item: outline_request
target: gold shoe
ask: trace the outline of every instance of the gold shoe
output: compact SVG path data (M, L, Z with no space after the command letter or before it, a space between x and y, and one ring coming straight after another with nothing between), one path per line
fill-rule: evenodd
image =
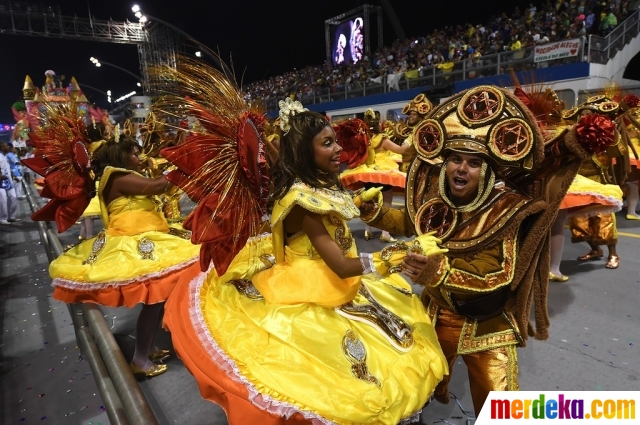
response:
M396 239L391 236L385 237L387 236L381 235L380 237L380 241L387 243L393 243L397 242L397 239Z
M129 366L134 376L138 379L144 379L154 377L164 373L168 370L168 365L158 364L152 363L152 365L147 372L144 371L138 367L132 362L131 362Z
M640 216L635 215L631 214L627 214L626 217L627 220L640 220Z
M152 354L148 356L149 359L154 362L158 362L162 363L163 361L168 359L170 356L170 352L171 351L167 350L158 349Z
M372 233L366 230L365 229L364 235L364 239L368 241L369 240L373 239L373 237Z
M551 272L549 272L549 281L558 282L567 282L569 279L569 277L561 274L560 276L556 275Z
M608 261L606 265L604 266L608 269L616 269L619 267L620 263L620 259L618 255L612 255L608 257Z
M586 254L577 258L578 261L587 261L599 259L603 257L603 253L601 249L597 251L591 250Z

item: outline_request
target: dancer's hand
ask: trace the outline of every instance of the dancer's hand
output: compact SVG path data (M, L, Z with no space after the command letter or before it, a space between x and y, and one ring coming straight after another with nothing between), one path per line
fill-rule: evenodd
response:
M357 195L354 201L355 205L359 208L364 203L373 201L379 203L377 204L382 204L383 200L382 191L383 187L374 187L367 190Z

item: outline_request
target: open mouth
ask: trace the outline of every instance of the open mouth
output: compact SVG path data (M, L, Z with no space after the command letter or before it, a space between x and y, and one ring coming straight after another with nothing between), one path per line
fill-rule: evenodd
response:
M331 163L340 165L340 158L339 156L335 158L333 158L331 159Z
M456 176L454 176L453 179L453 185L456 190L462 190L467 185L468 181L468 180L462 177Z

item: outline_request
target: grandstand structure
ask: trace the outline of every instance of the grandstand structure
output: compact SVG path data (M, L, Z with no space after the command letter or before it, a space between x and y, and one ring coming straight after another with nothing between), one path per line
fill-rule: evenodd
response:
M445 70L434 67L424 69L418 78L402 78L394 88L388 81L369 81L356 87L345 86L345 90L339 92L323 89L301 95L298 99L311 110L322 111L334 119L343 119L358 116L370 107L380 112L383 119L399 119L399 112L408 100L420 93L424 93L436 102L440 99L477 85L490 84L509 87L513 85L512 69L521 82L544 83L552 88L568 107L580 104L586 97L602 92L607 85L614 82L631 92L640 92L640 83L624 78L627 64L640 52L640 10L636 10L605 37L596 36L580 37L577 51L571 56L548 60L542 60L535 50L548 45L529 47L515 51L509 51L483 56L479 60L474 58L454 62L452 68ZM276 110L276 104L269 99L266 107L271 112ZM564 40L549 44L564 44Z
M158 89L166 89L167 82L159 80L150 74L149 70L156 65L176 66L177 57L184 53L185 36L170 26L153 21L145 25L128 21L122 22L114 21L63 15L59 7L45 6L38 4L0 0L0 34L5 34L112 43L121 44L133 44L137 46L144 94L153 96Z

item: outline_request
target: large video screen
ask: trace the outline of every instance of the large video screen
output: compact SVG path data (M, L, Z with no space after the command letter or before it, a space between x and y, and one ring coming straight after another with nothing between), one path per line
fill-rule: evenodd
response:
M334 27L332 34L332 61L335 66L343 63L348 64L354 64L359 62L364 56L364 21L362 17L357 17L352 20L343 23Z

